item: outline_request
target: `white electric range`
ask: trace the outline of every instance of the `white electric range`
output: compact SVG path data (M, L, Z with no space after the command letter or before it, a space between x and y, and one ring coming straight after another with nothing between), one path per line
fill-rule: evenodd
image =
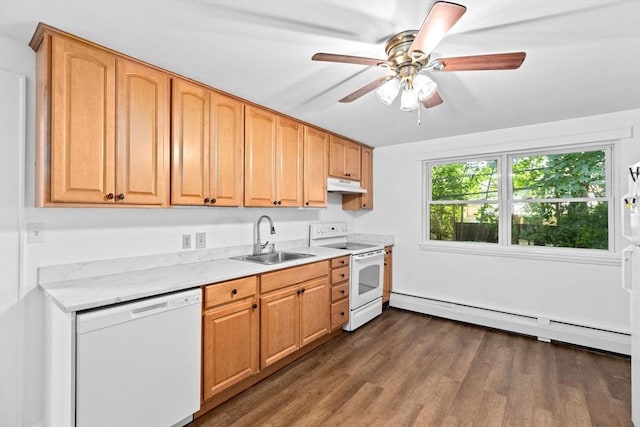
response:
M349 331L353 331L382 313L383 276L384 262L384 246L375 244L351 242L347 240L350 232L349 223L339 222L319 223L310 225L310 246L342 249L350 252L349 306L350 310L349 322L342 329Z

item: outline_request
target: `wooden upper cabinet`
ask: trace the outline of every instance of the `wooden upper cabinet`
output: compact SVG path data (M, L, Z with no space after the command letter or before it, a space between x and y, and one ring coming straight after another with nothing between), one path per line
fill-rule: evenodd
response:
M304 185L303 196L304 206L313 207L327 207L327 182L329 134L311 127L305 126L304 131L304 165L303 169L304 173L303 184Z
M346 174L349 179L356 180L361 180L361 146L358 144L352 142L348 142L346 152L346 158L345 162L346 166Z
M244 202L245 206L273 206L278 203L275 198L275 159L276 115L265 110L248 105L245 109L245 181Z
M209 193L209 104L209 90L196 84L179 79L173 79L172 86L172 138L171 161L172 169L171 192L171 203L181 205L203 205Z
M112 54L71 39L56 36L46 40L40 48L46 50L51 41L51 74L50 81L51 91L50 120L50 201L67 203L115 203L115 95L116 57ZM40 143L45 144L46 135L39 135ZM37 165L45 168L49 165Z
M361 195L361 208L368 209L373 209L373 171L372 167L373 163L373 149L366 147L362 147L361 157L362 168L361 185L367 192Z
M172 143L172 187L171 203L177 205L236 206L242 205L243 188L244 140L244 106L242 102L210 90L205 87L180 79L174 79L172 95L172 122L173 126Z
M37 130L36 159L36 206L64 204L91 205L168 206L169 177L169 78L168 74L89 43L61 34L56 30L40 25L31 44L36 51Z
M244 202L245 206L302 206L303 184L303 125L296 121L282 117L265 110L248 105L245 110L245 193Z
M244 103L235 99L213 92L210 98L210 159L209 194L210 204L214 206L239 206L243 205L244 176Z
M343 194L343 210L373 209L373 149L366 147L362 147L361 152L361 168L362 172L361 181L361 185L367 192L363 194Z
M276 166L276 191L275 200L277 200L279 206L302 206L303 188L303 125L296 121L279 116L277 116L275 156Z
M344 178L359 181L361 178L361 146L355 143L331 134L329 148L329 175L338 178Z
M116 200L129 204L156 205L168 205L169 173L169 103L170 77L164 73L130 60L117 58L117 93Z

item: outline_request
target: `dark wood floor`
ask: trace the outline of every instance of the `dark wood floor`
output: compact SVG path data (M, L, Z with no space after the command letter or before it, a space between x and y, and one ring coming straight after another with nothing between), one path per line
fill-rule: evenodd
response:
M630 426L630 362L628 358L596 353L564 345L542 343L536 339L399 310L387 309L380 317L354 332L340 336L215 409L192 424L203 427L236 426L556 426Z

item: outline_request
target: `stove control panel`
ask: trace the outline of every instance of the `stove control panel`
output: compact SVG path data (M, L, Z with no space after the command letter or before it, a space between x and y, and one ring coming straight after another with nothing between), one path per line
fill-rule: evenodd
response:
M310 225L310 240L340 237L347 236L350 232L350 227L348 223L344 222L335 222L331 223L316 223Z

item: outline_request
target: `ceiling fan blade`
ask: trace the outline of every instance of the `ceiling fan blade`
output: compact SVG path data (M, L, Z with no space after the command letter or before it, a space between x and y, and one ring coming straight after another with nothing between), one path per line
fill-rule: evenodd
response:
M436 2L428 14L420 29L416 35L409 49L410 53L417 51L421 52L421 56L428 56L466 11L466 7L458 4L439 1L440 2Z
M483 70L507 70L519 68L526 56L526 52L513 52L511 53L493 54L446 58L439 58L435 60L443 65L441 71L460 71Z
M376 89L392 78L395 78L392 76L384 76L364 86L352 93L339 100L340 103L349 103L359 98L375 89Z
M323 53L317 53L312 56L312 60L319 61L346 63L362 65L373 66L378 66L383 64L389 66L393 65L389 61L381 59L363 57L346 55Z
M443 101L438 92L436 91L431 97L425 100L421 101L425 108L429 108L434 107L443 103Z

